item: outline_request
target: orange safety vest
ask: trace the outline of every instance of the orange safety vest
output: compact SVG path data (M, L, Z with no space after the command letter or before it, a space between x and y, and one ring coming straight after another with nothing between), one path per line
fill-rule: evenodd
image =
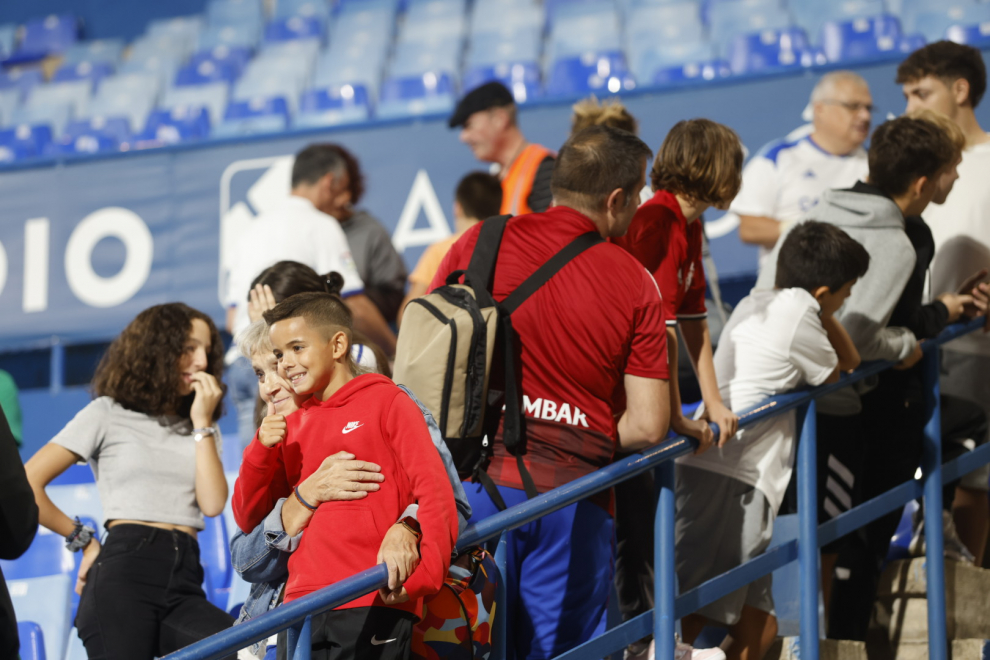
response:
M504 214L519 215L534 212L528 205L528 198L532 190L534 178L541 162L548 156L553 156L553 152L540 145L530 144L525 148L509 167L506 175L501 181L503 196L500 213Z

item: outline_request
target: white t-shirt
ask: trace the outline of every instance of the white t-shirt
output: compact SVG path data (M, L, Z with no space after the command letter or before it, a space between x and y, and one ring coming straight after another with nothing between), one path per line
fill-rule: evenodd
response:
M335 270L344 277L342 296L358 294L364 290L364 284L355 266L345 234L336 219L316 209L310 201L300 196L290 195L281 203L253 219L246 231L239 237L231 269L226 306L237 306L233 332L234 336L248 326L247 303L251 282L266 268L280 261L291 260L310 266L320 275Z
M955 292L972 275L984 268L990 269L990 141L967 148L957 169L959 177L945 203L941 205L929 205L923 215L932 232L937 250L931 267L931 294L936 295L946 292ZM990 356L990 335L976 332L947 344L944 349L979 355Z
M838 358L828 339L819 317L820 308L816 300L804 289L754 290L736 307L722 333L714 358L715 371L724 403L737 413L748 409L770 397L807 384L820 385L832 374L838 363ZM679 463L718 473L756 487L763 493L776 512L779 508L790 478L794 462L796 427L796 414L792 411L742 429L722 448L713 447L701 455L681 457Z
M858 180L865 179L868 173L867 153L861 147L844 156L837 156L822 149L808 135L795 140L777 140L765 146L749 161L743 173L741 190L731 205L730 212L739 215L770 217L782 222L793 222L801 219L810 208L816 204L825 190L852 187ZM760 268L770 251L760 246Z

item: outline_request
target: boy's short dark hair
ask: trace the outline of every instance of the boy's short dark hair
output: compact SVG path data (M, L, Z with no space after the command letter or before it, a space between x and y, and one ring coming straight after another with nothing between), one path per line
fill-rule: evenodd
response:
M958 152L950 137L941 129L930 121L903 116L882 123L873 133L868 155L870 182L889 196L894 197L904 194L914 182L923 176L930 179L956 160Z
M555 198L581 201L588 208L599 209L604 207L610 194L617 189L624 190L628 200L639 200L637 186L644 171L644 161L652 155L651 149L640 139L627 131L600 125L586 128L574 133L561 148L556 159L551 179L551 190Z
M482 220L499 215L501 208L503 193L501 183L498 178L485 172L477 171L468 174L461 179L456 188L455 198L466 217Z
M973 47L944 40L929 44L915 51L898 66L896 84L902 84L914 82L929 76L936 77L948 86L960 78L965 79L969 85L969 104L975 109L980 102L986 90L987 78L986 67L980 51Z
M778 255L775 282L776 289L801 288L811 292L823 285L834 293L847 283L863 276L869 268L870 255L863 246L838 227L818 221L808 220L795 225L786 235Z
M680 120L666 136L650 172L653 190L666 190L672 193L686 196L701 202L717 206L730 203L739 192L744 158L741 141L732 129L707 119Z
M336 145L328 144L312 144L296 154L291 177L291 186L294 188L301 184L314 184L329 173L336 177L344 174L347 170L347 163Z
M343 330L350 340L353 325L352 314L340 297L329 293L313 292L305 292L288 297L263 314L264 319L269 326L286 319L302 317L328 339L338 331Z

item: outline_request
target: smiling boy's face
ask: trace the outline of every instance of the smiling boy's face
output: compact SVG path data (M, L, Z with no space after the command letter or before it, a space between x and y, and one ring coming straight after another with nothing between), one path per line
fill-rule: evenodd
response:
M292 317L272 324L270 328L270 337L279 372L287 381L297 395L309 395L325 390L333 377L336 366L333 341L308 323L304 317Z

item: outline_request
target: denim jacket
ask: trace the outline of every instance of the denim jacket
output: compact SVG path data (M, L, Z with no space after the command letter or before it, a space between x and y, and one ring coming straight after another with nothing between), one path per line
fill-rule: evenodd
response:
M270 514L249 535L237 530L230 543L232 566L244 580L253 584L248 599L243 605L236 624L261 615L276 605L287 577L289 554L297 548L303 532L291 537L287 534L281 520L281 511L285 499L280 499ZM459 532L463 532L472 513L471 508L453 463L453 459L443 439L437 423L429 410L404 385L399 385L420 408L429 429L432 440L440 455L452 487L458 516ZM400 517L417 516L418 504L410 504ZM257 654L263 642L259 642L251 648Z

